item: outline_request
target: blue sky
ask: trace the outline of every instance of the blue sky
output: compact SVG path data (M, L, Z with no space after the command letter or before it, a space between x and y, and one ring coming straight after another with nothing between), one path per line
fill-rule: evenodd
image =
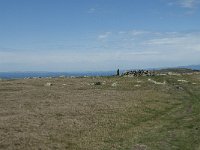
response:
M0 0L0 71L101 71L121 69L142 68L169 67L196 64L200 64L200 0L100 0Z

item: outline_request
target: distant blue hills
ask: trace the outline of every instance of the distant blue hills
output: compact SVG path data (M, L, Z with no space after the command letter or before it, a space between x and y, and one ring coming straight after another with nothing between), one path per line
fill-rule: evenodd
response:
M40 78L47 77L57 77L62 76L69 77L74 76L74 77L91 76L110 76L115 74L115 71L101 71L97 72L0 72L0 78L5 79L18 79L27 78L42 77Z
M73 76L77 77L88 76L111 76L116 74L116 71L98 71L94 72L96 71L92 72L0 72L0 78L5 79L20 79L30 77L28 78L39 77L55 77L64 76L68 77ZM185 66L175 67L170 69L186 68L187 69L197 70L200 70L200 65L187 65L189 66ZM154 68L155 69L146 69L149 70L167 70L171 68ZM124 72L126 70L120 70L120 73Z
M185 68L195 70L200 70L200 65L191 65L187 66L182 66L178 68Z

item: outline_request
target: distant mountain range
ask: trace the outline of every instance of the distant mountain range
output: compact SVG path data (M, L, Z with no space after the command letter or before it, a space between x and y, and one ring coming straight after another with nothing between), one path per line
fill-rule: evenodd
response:
M182 66L178 68L186 68L196 70L200 70L200 65L191 65L187 66Z

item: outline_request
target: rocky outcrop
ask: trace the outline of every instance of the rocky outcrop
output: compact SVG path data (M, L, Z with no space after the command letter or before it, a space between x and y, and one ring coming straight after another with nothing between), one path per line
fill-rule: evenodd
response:
M155 72L154 71L144 70L130 70L132 71L127 71L122 74L122 76L155 76Z

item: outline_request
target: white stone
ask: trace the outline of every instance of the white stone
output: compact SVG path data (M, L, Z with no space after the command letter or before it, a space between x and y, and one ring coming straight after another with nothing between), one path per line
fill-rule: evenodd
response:
M44 85L47 86L52 86L53 84L49 82L48 82Z
M113 87L116 87L117 85L116 81L114 84L113 82L111 86Z
M180 82L187 83L189 82L186 80L182 80L180 79L176 81Z

